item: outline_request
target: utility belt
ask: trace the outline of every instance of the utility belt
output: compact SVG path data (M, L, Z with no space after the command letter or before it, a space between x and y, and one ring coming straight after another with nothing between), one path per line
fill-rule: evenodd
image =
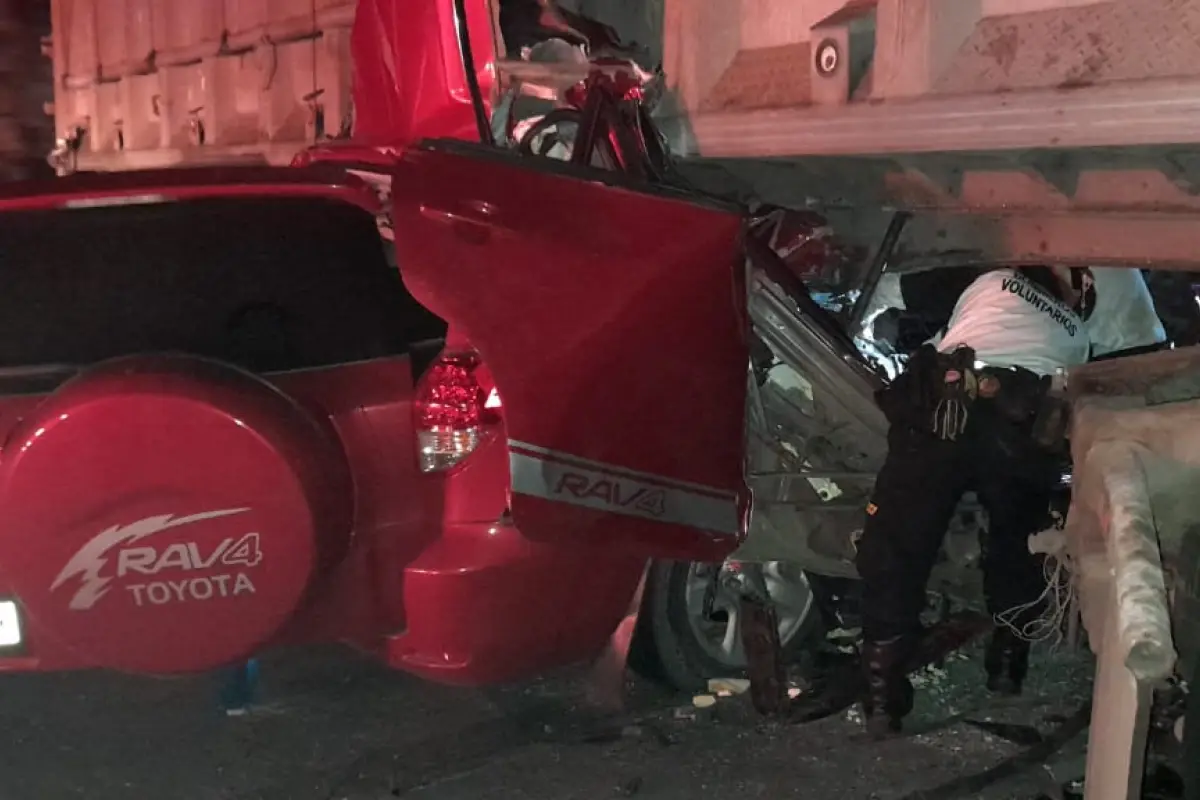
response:
M1049 376L1040 376L1023 368L1003 368L979 364L972 349L963 346L950 353L940 353L930 345L924 345L914 353L904 373L877 394L877 401L890 423L928 432L940 439L954 441L964 432L973 412L993 415L1014 428L1017 433L1031 438L1041 449L1055 451L1063 449L1069 425L1069 406L1061 391Z
M989 400L981 390L978 400L992 405L996 414L1011 423L1020 431L1027 434L1043 449L1056 451L1062 449L1066 442L1070 420L1070 405L1061 389L1050 376L1040 376L1022 368L984 367L980 372L980 386L984 387L994 380L998 388Z

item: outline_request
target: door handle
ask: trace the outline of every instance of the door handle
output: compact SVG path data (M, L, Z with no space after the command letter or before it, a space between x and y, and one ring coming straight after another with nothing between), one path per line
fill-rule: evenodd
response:
M499 226L496 219L496 206L485 201L474 200L460 203L454 203L448 206L422 205L422 215L431 220L449 226L452 232L461 239L472 244L483 244L490 240L493 233Z

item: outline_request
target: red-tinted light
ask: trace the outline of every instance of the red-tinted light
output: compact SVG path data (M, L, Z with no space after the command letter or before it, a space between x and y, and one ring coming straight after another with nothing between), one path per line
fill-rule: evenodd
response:
M480 380L484 372L482 362L477 353L464 351L444 354L433 363L419 382L415 406L419 464L423 472L443 471L454 467L471 454L500 420L499 412L500 404L495 388Z

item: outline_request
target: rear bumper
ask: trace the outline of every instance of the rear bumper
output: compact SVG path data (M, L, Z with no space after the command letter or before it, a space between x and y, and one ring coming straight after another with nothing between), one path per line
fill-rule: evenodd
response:
M644 566L644 559L580 546L567 548L528 541L512 526L482 523L454 525L404 571L404 603L407 621L406 631L385 639L382 656L392 666L437 682L460 685L480 685L523 678L558 665L588 659L600 651L626 611Z
M441 533L416 554L389 554L373 547L346 561L327 593L299 614L274 644L340 641L372 649L390 666L442 684L473 686L528 678L555 667L587 659L599 653L625 613L644 566L644 559L582 546L561 546L529 541L512 525L481 523L444 524ZM21 616L26 639L20 648L0 648L0 673L96 668L82 653L66 645L27 616ZM387 618L405 621L403 632L387 636Z

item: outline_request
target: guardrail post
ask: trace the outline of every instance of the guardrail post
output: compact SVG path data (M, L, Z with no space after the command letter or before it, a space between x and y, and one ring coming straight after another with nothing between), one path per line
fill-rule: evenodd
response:
M1110 589L1110 597L1093 691L1093 712L1090 726L1086 765L1085 800L1140 800L1153 691L1151 686L1138 681L1125 664L1118 627L1118 612L1115 590Z

